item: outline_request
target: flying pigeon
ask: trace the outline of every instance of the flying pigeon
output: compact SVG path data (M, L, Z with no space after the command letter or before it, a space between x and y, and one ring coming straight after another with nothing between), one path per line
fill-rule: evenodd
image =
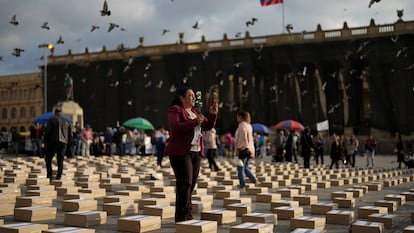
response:
M91 32L92 32L100 28L99 26L92 25L90 33Z
M47 21L43 23L41 27L41 28L45 29L50 30L50 26L49 28L48 23Z
M287 24L286 27L285 27L288 33L292 33L290 32L294 29L293 28L292 24Z
M3 56L0 56L0 61L4 61L3 58Z
M119 27L119 25L113 23L109 23L110 25L108 29L108 32L111 32L115 27Z
M111 15L111 11L108 10L108 5L106 0L105 0L103 4L103 8L100 12L102 17L103 16L109 16Z
M61 35L60 37L59 35L59 38L56 43L59 44L64 44L64 42Z
M249 27L247 26L252 26L259 20L256 18L252 18L248 21L246 21L246 26Z
M166 33L171 32L167 29L163 29L162 34L163 37Z
M16 26L20 23L16 20L16 15L15 15L11 18L10 23L13 24L15 26Z
M12 53L13 56L20 57L22 51L23 53L24 51L25 50L18 48L14 48L14 51Z
M200 29L198 25L198 21L196 21L196 23L191 27L194 29Z
M375 3L377 3L381 1L382 0L370 0L368 8L369 6L369 8Z

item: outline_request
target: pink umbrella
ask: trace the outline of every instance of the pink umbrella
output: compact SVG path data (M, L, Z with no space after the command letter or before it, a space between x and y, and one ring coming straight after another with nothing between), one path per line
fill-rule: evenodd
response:
M275 128L280 129L287 129L291 130L302 131L304 130L304 126L300 123L294 120L285 120L280 122L275 125Z

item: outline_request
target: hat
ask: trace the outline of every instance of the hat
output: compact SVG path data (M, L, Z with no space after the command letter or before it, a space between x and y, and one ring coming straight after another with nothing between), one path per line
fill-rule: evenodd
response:
M55 113L62 112L62 109L59 107L54 110Z

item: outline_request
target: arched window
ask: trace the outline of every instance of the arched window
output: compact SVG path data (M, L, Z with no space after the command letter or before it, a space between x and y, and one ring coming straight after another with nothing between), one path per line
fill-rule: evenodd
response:
M7 110L8 109L4 108L2 110L2 119L5 120L8 118Z
M34 106L31 106L29 112L30 118L32 118L36 117L36 111Z
M17 111L15 107L14 106L11 110L11 119L16 119L17 115Z
M20 119L25 119L26 117L26 109L23 107L21 107L20 110Z

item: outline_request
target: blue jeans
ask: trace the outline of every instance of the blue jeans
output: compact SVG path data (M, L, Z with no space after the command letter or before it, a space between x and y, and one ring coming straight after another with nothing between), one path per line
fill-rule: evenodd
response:
M249 169L248 166L249 160L250 162L250 157L249 157L243 160L243 167L239 166L237 167L239 182L240 180L240 187L244 187L246 186L245 183L244 172L248 178L254 183L256 182L256 178L255 177Z
M43 157L42 144L42 139L33 139L32 144L32 149L34 157L35 155L40 155L38 156ZM37 153L38 151L38 154Z

